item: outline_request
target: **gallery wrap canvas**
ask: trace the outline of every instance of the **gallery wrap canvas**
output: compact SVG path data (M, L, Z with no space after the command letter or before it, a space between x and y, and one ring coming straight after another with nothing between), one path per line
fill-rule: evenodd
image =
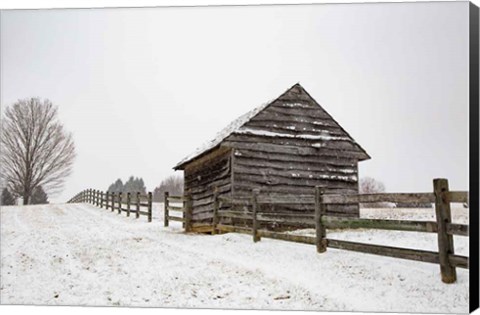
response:
M447 314L471 313L478 308L478 112L478 7L467 1L425 2L175 6L114 8L2 10L0 14L0 194L1 305L66 306L344 312L440 313Z

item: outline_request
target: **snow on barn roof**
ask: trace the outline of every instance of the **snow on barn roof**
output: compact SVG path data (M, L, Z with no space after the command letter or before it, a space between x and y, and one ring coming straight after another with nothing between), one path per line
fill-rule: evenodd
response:
M239 129L252 118L261 111L268 106L272 102L268 102L257 107L239 117L233 121L223 129L217 133L214 139L204 143L203 145L199 147L193 152L179 162L173 169L178 169L184 164L209 151L214 148L230 135L235 132Z
M280 98L289 91L297 87L306 92L301 85L298 83L291 87L285 92L273 100L263 104L255 108L234 120L217 134L214 139L204 143L203 145L199 147L193 152L180 161L173 169L176 170L182 169L183 166L193 160L209 152L221 144L226 138L235 133L244 133L255 134L255 131L247 128L241 128L260 112ZM370 157L362 147L357 143L353 139L340 125L338 125L346 135L347 137L338 140L345 140L353 142L357 146L359 150L365 154L365 159L369 159ZM315 135L314 139L335 140L335 137L327 135ZM310 138L312 137L308 135L300 135L295 137ZM271 135L273 134L262 134L268 136L280 136L279 134ZM289 136L288 134L282 134L281 136ZM336 122L330 115L331 119Z

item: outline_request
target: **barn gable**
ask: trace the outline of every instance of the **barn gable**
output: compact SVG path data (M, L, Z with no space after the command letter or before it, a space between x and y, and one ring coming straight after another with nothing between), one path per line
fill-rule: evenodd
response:
M241 142L248 138L249 142L280 144L284 146L301 147L305 148L304 152L314 155L326 155L351 157L359 161L365 160L370 158L363 148L310 96L300 84L296 84L278 98L269 104L234 131L223 140L235 148L235 141Z

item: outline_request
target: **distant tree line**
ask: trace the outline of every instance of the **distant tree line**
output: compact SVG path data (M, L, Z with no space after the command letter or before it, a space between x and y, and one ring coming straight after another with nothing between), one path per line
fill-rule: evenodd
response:
M5 188L2 190L1 201L1 205L15 205L17 201L16 202L16 198L13 195L8 189L9 188Z
M153 202L163 202L164 198L164 194L167 190L171 195L183 195L183 190L184 184L183 177L178 175L171 175L166 178L160 182L158 186L154 188L153 195ZM118 179L108 187L107 191L117 193L137 192L146 193L146 189L143 178L139 177L130 176L128 180L124 183L120 178Z
M144 194L146 193L146 189L143 178L131 176L128 179L124 184L120 178L118 179L108 187L107 191L110 192L118 193L120 192L124 193L131 192L139 192Z
M33 205L42 204L48 204L49 202L47 193L43 190L42 186L36 186L38 187L34 188L32 193L30 197L29 204ZM1 198L1 205L16 205L17 203L17 198L13 193L12 194L8 188L4 188L2 191Z

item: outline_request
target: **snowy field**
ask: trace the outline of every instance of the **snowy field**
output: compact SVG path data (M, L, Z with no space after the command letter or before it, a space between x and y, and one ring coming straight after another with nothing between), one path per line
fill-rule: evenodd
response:
M398 312L468 313L468 270L457 269L458 283L448 285L441 283L438 265L330 249L324 254L317 254L314 246L262 238L261 242L254 244L250 236L237 234L211 235L183 234L179 225L163 228L161 204L155 204L153 222L149 224L143 215L137 220L86 204L60 204L54 205L1 208L1 304L26 304L214 308ZM333 238L437 251L436 234L363 230L328 231L328 237ZM433 209L373 209L362 211L361 217L398 218L433 220ZM468 255L468 237L455 237L456 254ZM453 210L455 222L464 223L468 221L467 208ZM313 231L305 230L302 235Z

